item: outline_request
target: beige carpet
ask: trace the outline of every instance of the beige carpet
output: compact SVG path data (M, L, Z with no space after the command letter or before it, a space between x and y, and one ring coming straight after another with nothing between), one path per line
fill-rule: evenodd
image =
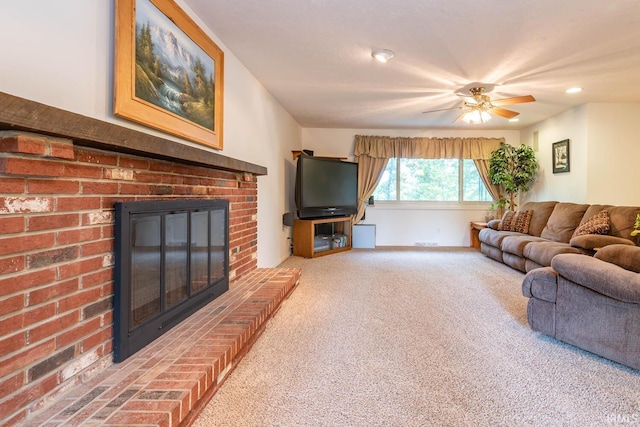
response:
M270 323L262 336L204 410L194 426L532 426L640 425L640 373L531 331L526 322L526 299L521 294L522 274L468 249L397 249L355 250L311 260L292 256L282 266L303 268L301 283Z

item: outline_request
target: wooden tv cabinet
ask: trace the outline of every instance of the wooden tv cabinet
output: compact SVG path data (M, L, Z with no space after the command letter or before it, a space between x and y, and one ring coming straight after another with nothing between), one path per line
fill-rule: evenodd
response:
M337 217L333 218L327 218L307 220L294 220L293 229L293 255L308 258L312 258L349 250L352 248L352 232L351 217Z

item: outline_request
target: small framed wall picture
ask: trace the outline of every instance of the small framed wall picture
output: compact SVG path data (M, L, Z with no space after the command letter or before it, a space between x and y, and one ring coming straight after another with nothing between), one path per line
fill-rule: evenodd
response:
M569 138L552 144L552 159L553 173L564 173L570 171L570 143Z

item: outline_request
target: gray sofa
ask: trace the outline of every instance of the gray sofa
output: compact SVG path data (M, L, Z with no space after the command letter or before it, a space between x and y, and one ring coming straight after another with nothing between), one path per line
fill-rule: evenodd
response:
M638 241L630 236L637 215L640 211L640 207L580 204L551 201L529 202L522 205L519 211L530 211L531 215L527 233L500 230L501 220L490 221L487 228L480 231L481 252L491 258L504 263L523 272L527 272L537 268L550 266L555 255L572 253L592 256L597 248L602 248L612 244L635 245ZM574 236L575 229L586 223L604 210L608 211L609 227L606 234L586 234Z
M625 245L611 245L600 250L592 257L575 254L560 254L554 257L550 266L531 270L525 276L522 286L523 295L529 298L527 309L528 321L532 329L640 371L640 247Z

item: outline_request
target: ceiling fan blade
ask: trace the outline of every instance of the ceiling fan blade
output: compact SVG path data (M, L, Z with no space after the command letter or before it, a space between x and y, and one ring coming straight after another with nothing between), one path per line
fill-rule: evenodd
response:
M422 112L425 113L429 113L436 112L445 111L461 109L464 107L453 107L451 108L447 108L443 109L433 110Z
M453 123L456 123L462 120L462 119L466 113L467 112L464 112L458 116L454 121Z
M494 107L489 110L490 113L498 115L509 119L515 117L521 113L519 113L514 111L501 108L497 107Z
M535 98L534 97L530 95L525 95L527 96L521 96L517 97L494 100L491 101L492 105L497 106L510 105L514 104L530 102L534 102Z

